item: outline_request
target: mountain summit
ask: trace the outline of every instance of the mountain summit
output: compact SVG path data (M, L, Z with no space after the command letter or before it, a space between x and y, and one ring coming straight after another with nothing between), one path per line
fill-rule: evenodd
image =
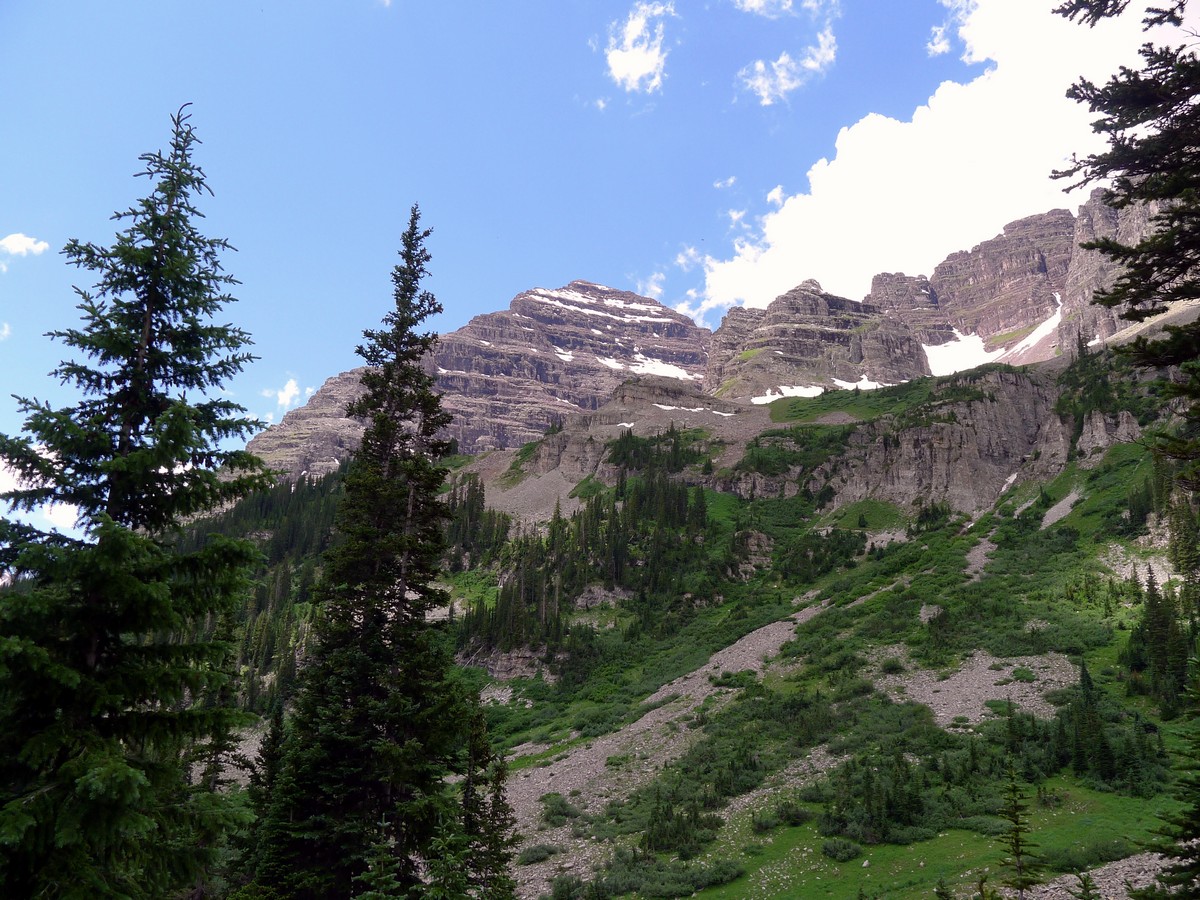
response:
M506 310L476 316L460 329L442 336L432 359L445 408L455 416L449 431L466 453L511 448L535 440L569 416L593 412L608 401L622 382L637 376L663 376L725 400L762 404L782 396L813 396L830 389L867 389L967 369L992 361L1026 364L1073 352L1078 340L1098 342L1121 329L1117 312L1091 305L1093 291L1110 283L1114 272L1097 252L1081 249L1079 243L1110 235L1128 243L1149 226L1147 209L1112 210L1094 193L1075 216L1062 208L1009 223L997 237L948 256L929 277L885 272L874 277L871 292L862 302L830 295L811 279L780 296L767 309L732 308L714 334L654 299L586 281L575 281L556 289L536 288L514 296ZM291 476L331 472L358 441L362 426L344 417L345 404L359 392L357 370L331 377L309 402L254 439L250 449Z

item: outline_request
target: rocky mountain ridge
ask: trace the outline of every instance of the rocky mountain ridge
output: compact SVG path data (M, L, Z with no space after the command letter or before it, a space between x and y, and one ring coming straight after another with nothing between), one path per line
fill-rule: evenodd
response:
M506 310L477 316L457 331L442 335L431 363L447 409L455 416L451 434L466 453L516 447L538 438L568 418L598 411L627 378L659 375L733 403L763 404L781 396L813 396L828 389L866 389L964 369L990 361L1029 363L1072 352L1080 335L1089 341L1103 340L1121 328L1116 312L1091 305L1092 292L1112 282L1113 266L1078 243L1106 235L1130 242L1148 230L1150 212L1144 209L1116 211L1103 205L1097 191L1074 215L1062 208L1009 223L998 237L947 257L929 277L885 272L874 277L871 292L860 302L828 294L812 279L781 295L765 309L732 307L715 333L653 299L580 280L558 289L537 288L515 296ZM289 476L330 472L357 443L361 426L344 416L345 403L358 392L358 369L331 377L309 402L251 441L251 449Z

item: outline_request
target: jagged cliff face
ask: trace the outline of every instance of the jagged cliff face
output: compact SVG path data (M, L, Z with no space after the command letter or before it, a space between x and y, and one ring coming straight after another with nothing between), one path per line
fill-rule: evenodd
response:
M1115 210L1102 202L1102 191L1096 190L1080 209L1075 222L1072 257L1065 283L1063 302L1064 311L1059 329L1058 342L1063 349L1072 347L1081 335L1086 343L1110 337L1126 325L1119 317L1119 311L1105 308L1091 302L1096 289L1111 286L1118 273L1117 267L1098 252L1081 248L1080 244L1108 237L1125 244L1135 244L1151 231L1150 219L1156 208L1151 206L1141 206Z
M345 416L347 405L361 393L360 379L363 369L358 368L331 377L303 406L288 412L280 423L260 433L249 442L248 449L259 456L273 469L292 479L308 474L317 477L333 472L358 447L364 429L361 423Z
M989 508L1006 488L1018 481L1054 478L1065 466L1071 445L1071 426L1053 410L1059 393L1050 372L991 371L944 387L946 402L937 405L923 421L897 422L886 418L860 427L852 436L846 453L816 477L833 485L838 505L868 498L889 501L910 509L919 499L948 503L954 509L970 513Z
M516 296L508 310L474 317L463 329L441 336L430 363L446 409L455 417L449 431L464 451L473 453L520 445L537 438L566 417L595 411L630 377L652 375L698 385L705 370L711 332L652 299L579 280L557 290L535 289ZM250 449L293 478L303 472L320 475L333 470L361 439L361 425L345 417L346 403L358 394L361 369L331 377L304 407L288 412L281 423L251 440Z
M1104 206L1097 191L1075 216L1061 209L1011 222L997 237L946 258L930 277L888 273L877 275L863 303L825 293L815 281L804 282L763 309L732 308L714 334L652 299L579 280L557 290L535 289L514 297L507 310L478 316L456 332L443 335L430 365L454 422L450 431L467 453L521 446L567 418L591 413L601 407L627 378L661 375L729 401L765 403L778 396L815 394L822 390L894 384L929 374L963 369L991 360L1023 364L1073 353L1080 334L1087 340L1113 335L1122 325L1116 313L1092 305L1093 291L1110 284L1116 272L1097 252L1081 250L1078 243L1109 235L1130 244L1148 232L1150 209L1113 210ZM332 377L309 402L252 442L250 448L290 475L328 472L358 443L360 426L344 417L345 403L358 392L358 372Z
M978 245L970 251L953 254L935 268L930 283L945 321L963 333L979 335L990 349L1000 346L1007 347L1057 312L1058 299L1064 292L1075 237L1075 217L1064 208L1010 223L998 237Z
M462 447L475 451L515 446L537 438L565 416L593 411L607 401L622 381L638 375L657 375L697 383L703 378L711 334L686 317L649 298L579 280L557 290L534 289L516 296L507 311L475 317L463 328L442 337L434 354L439 389L444 392L444 405L456 417L450 430Z
M1022 365L1073 353L1080 333L1086 341L1110 336L1122 326L1117 312L1092 305L1093 292L1111 284L1116 270L1095 251L1080 249L1079 243L1107 236L1133 244L1149 231L1149 209L1114 210L1103 205L1097 191L1075 216L1063 208L1011 222L1000 235L967 251L955 252L936 267L931 277L886 273L877 275L862 305L823 293L815 282L808 282L776 299L766 310L731 309L713 337L705 388L731 398L760 399L852 385L892 384L940 370L931 366L932 357L966 359L959 369L993 360Z
M766 310L732 309L714 336L704 383L706 390L730 398L757 398L761 400L787 393L792 388L809 386L852 387L856 385L893 384L931 373L916 334L900 319L886 314L883 309L826 294L817 282L809 280L778 298Z

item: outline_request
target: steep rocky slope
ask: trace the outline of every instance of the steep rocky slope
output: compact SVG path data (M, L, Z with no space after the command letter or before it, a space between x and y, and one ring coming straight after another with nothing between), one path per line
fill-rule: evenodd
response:
M520 445L539 436L566 414L598 409L624 379L638 375L658 375L685 381L699 381L705 370L710 333L685 316L651 299L578 280L558 290L534 289L514 297L508 310L476 317L461 329L442 337L435 354L439 389L444 392L446 406L456 419L450 430L463 447L478 451Z
M1011 222L999 235L970 249L950 254L929 276L879 273L862 305L826 294L811 280L781 296L764 310L732 308L713 336L705 387L728 398L767 400L780 396L810 396L826 388L892 384L925 374L946 374L994 360L1024 365L1072 352L1080 334L1087 341L1109 337L1121 328L1118 313L1090 303L1095 291L1112 283L1114 268L1095 251L1081 249L1080 243L1109 235L1131 243L1148 231L1150 212L1144 208L1117 211L1105 206L1096 191L1075 216L1062 208Z
M1092 292L1112 282L1113 270L1096 252L1080 249L1079 242L1109 235L1130 242L1148 230L1149 210L1113 210L1103 205L1097 192L1074 214L1061 209L1011 222L998 237L947 257L929 277L885 272L874 277L871 291L862 303L829 294L811 279L782 295L766 309L732 308L714 334L653 299L579 280L556 290L536 289L517 295L506 310L478 316L458 331L443 335L432 361L445 405L455 418L450 433L468 453L521 446L570 416L598 410L626 378L663 375L729 401L765 403L778 396L810 396L830 388L870 388L963 369L994 360L1023 364L1072 353L1079 337L1100 340L1116 333L1121 323L1115 312L1091 305ZM358 441L359 426L344 417L344 403L357 392L357 371L331 377L309 402L253 441L250 448L290 475L330 471Z
M711 332L652 299L578 280L558 290L533 289L513 298L508 310L475 317L460 330L441 336L432 361L445 408L455 417L449 431L465 452L478 453L497 448L517 447L540 436L568 415L597 410L627 378L649 375L698 384L704 374ZM280 424L255 437L249 448L290 476L331 472L359 441L362 427L344 416L346 402L358 394L361 369L330 377L305 406L289 412Z
M706 390L731 399L759 398L760 402L813 387L872 387L882 384L893 384L931 373L917 334L899 316L889 315L879 307L847 300L824 292L818 282L810 280L781 296L765 309L733 308L714 336L704 384Z

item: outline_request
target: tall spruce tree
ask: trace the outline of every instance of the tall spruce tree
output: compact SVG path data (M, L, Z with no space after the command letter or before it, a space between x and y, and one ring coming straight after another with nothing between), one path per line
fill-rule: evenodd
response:
M1081 78L1067 93L1099 116L1091 127L1109 141L1106 150L1073 160L1071 166L1054 174L1080 184L1105 183L1104 201L1117 209L1147 203L1152 213L1150 234L1133 245L1109 237L1086 244L1120 265L1121 273L1111 288L1096 293L1095 302L1121 309L1123 317L1139 321L1165 310L1171 302L1200 299L1200 156L1195 151L1195 135L1200 132L1200 62L1195 51L1194 36L1179 30L1177 43L1168 46L1148 42L1141 47L1142 68L1123 68L1102 85ZM1183 378L1163 383L1168 393L1184 401L1189 427L1161 439L1157 448L1162 455L1185 462L1179 475L1192 487L1200 483L1200 362L1200 323L1167 326L1158 337L1139 337L1126 349L1138 364L1153 368L1179 366ZM1130 0L1066 0L1055 9L1061 15L1091 25L1126 11ZM1143 21L1147 27L1182 26L1188 0L1162 0L1145 8Z
M1196 154L1196 136L1200 131L1200 62L1192 34L1182 30L1172 46L1148 42L1141 47L1142 68L1123 68L1102 85L1080 79L1068 93L1100 115L1092 128L1108 138L1107 150L1077 160L1059 175L1084 183L1112 181L1105 193L1106 202L1119 208L1143 203L1152 205L1152 232L1134 246L1106 238L1089 245L1124 267L1112 288L1097 295L1097 302L1124 309L1125 317L1139 320L1164 310L1171 301L1200 299L1200 154ZM1167 384L1168 393L1184 401L1186 424L1178 433L1160 439L1156 456L1180 461L1175 480L1195 490L1200 479L1200 322L1165 327L1161 337L1140 337L1129 349L1137 363L1149 367L1177 366L1182 378ZM1138 897L1200 897L1200 782L1194 769L1200 762L1200 740L1193 720L1184 757L1187 768L1177 783L1176 794L1185 807L1167 818L1162 849L1174 859L1156 885L1133 894ZM1056 7L1059 14L1091 25L1126 11L1130 0L1068 0ZM1145 7L1143 22L1147 27L1183 25L1189 0L1165 0ZM1200 703L1193 693L1191 704L1193 717L1200 708Z
M77 390L81 400L63 409L21 398L26 435L0 438L0 458L24 479L5 499L20 511L50 503L76 505L81 538L48 532L8 519L0 521L0 566L12 579L0 592L0 895L8 897L162 897L198 879L236 814L211 785L218 771L213 759L235 721L226 667L231 647L214 637L244 586L247 567L258 555L248 542L214 537L190 552L177 549L179 523L270 483L262 463L244 451L221 449L227 439L242 437L254 426L239 406L220 396L220 388L250 360L245 332L217 321L234 282L219 261L228 244L198 232L196 198L209 191L203 173L191 158L196 139L185 107L174 116L170 149L141 156L151 193L115 218L126 225L109 248L72 240L63 251L69 262L97 278L92 291L77 288L82 326L51 334L77 354L51 373Z
M1037 845L1030 841L1026 802L1019 783L1014 765L1010 762L1007 772L1003 803L998 815L1009 824L999 839L1007 854L1001 863L1006 870L1001 882L1014 891L1017 900L1023 900L1026 890L1039 881L1040 860L1033 852Z
M394 305L379 330L368 330L358 352L368 365L362 377L364 393L348 410L367 424L362 444L350 463L338 520L341 542L329 552L315 596L320 607L311 654L302 673L283 751L283 763L259 840L258 882L293 898L346 898L354 896L372 873L386 873L388 882L419 891L422 864L451 847L466 848L458 801L445 776L464 768L472 705L453 677L449 637L426 617L431 609L446 602L446 593L435 585L444 546L445 507L439 496L446 470L438 463L448 444L439 436L449 421L423 363L437 336L417 330L442 307L422 285L430 258L417 207L413 207L393 277Z

